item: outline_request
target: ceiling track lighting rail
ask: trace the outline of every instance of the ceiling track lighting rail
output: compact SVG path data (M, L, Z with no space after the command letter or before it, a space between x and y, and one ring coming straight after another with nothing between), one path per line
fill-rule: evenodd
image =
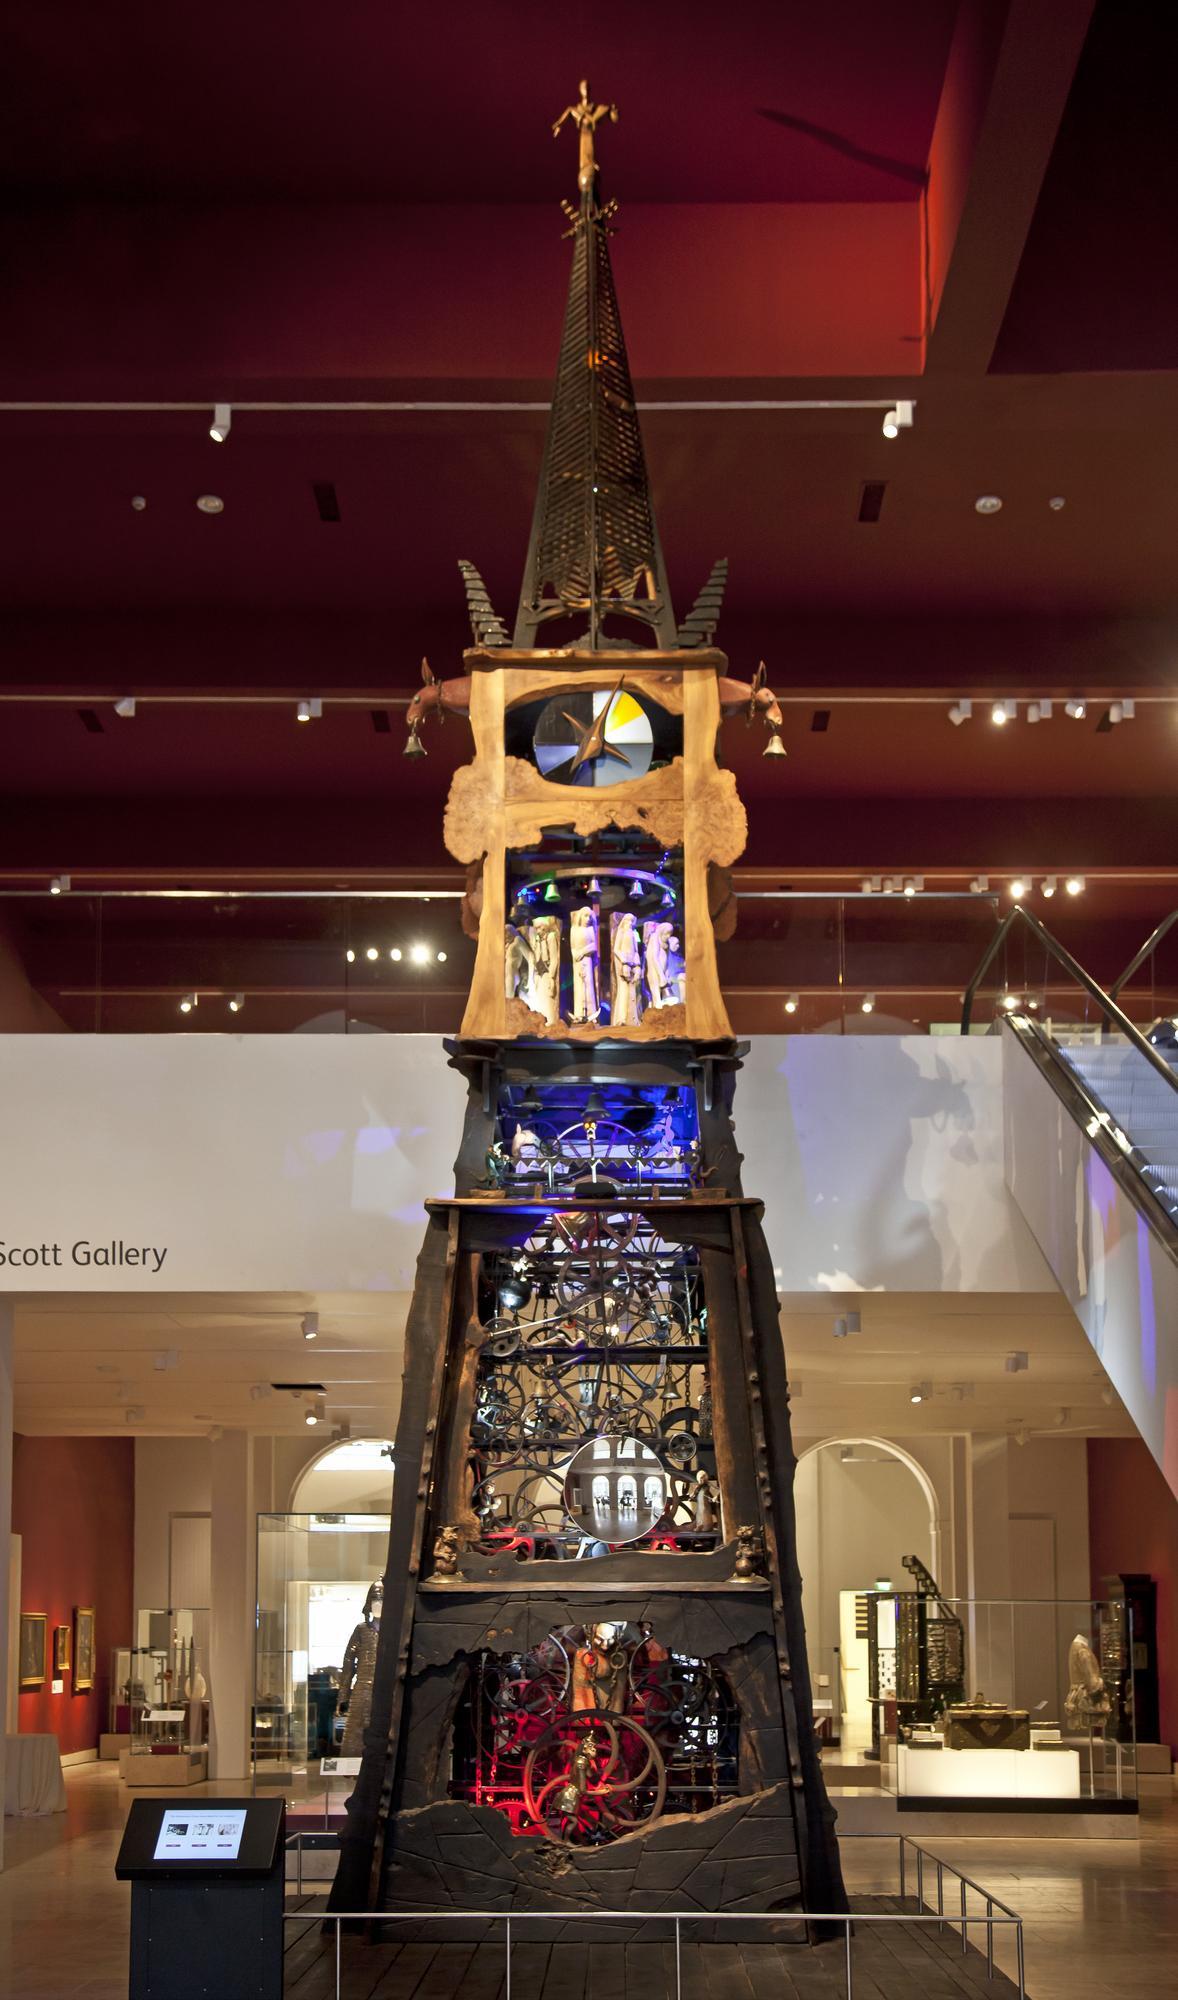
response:
M241 400L215 405L208 433L215 443L227 439L233 414L308 415L496 413L550 415L551 401L427 399L423 400ZM885 412L884 435L890 437L911 426L917 400L879 396L867 398L661 399L635 402L639 412L723 413L729 411L821 413L867 411ZM0 415L62 414L163 415L192 413L208 416L208 401L28 400L0 402Z

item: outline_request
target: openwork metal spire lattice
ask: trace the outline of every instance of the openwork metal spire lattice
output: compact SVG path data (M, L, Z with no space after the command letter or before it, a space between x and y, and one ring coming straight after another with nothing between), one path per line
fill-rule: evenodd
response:
M600 202L595 147L595 127L604 118L617 119L616 107L592 104L587 83L581 82L579 99L555 121L554 134L570 121L579 137L578 204L563 204L572 224L573 262L551 414L513 643L520 649L568 642L545 627L585 615L587 626L574 642L595 651L635 644L674 648L676 630L654 515L609 252L609 226L616 204ZM637 628L628 639L623 628L627 622Z

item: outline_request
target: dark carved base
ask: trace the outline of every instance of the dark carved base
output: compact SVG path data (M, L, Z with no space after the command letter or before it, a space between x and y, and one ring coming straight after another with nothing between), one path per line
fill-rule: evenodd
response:
M606 1845L581 1849L552 1841L514 1837L506 1819L493 1809L452 1801L394 1815L386 1839L385 1909L543 1909L573 1914L579 1910L769 1910L798 1901L800 1886L793 1815L787 1783L695 1815L668 1816ZM595 1925L561 1932L589 1939L602 1929ZM613 1936L640 1935L619 1924Z

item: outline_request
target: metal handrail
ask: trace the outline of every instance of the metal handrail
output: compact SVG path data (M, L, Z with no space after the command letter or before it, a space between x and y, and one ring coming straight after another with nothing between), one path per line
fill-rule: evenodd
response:
M1155 928L1114 983L1109 988L1109 996L1115 1000L1123 987L1135 974L1140 967L1178 920L1178 909L1170 912Z
M1122 1011L1117 1003L1030 911L1017 903L998 928L964 993L961 1028L963 1036L969 1033L973 1002L978 987L1016 923L1021 922L1097 1005L1107 1020L1117 1028L1173 1090L1178 1091L1178 1076L1160 1053Z
M1014 1927L1018 2000L1026 2000L1024 1917L948 1862L929 1853L906 1834L843 1835L844 1839L898 1839L900 1900L907 1897L907 1851L916 1859L916 1910L891 1912L736 1911L614 1910L539 1911L535 1910L423 1910L334 1912L300 1910L284 1912L283 1923L334 1924L334 2000L342 2000L342 1928L344 1924L413 1923L483 1923L504 1925L505 1971L504 2000L512 2000L512 1925L549 1924L576 1921L673 1925L675 1961L674 2000L682 2000L682 1925L705 1923L831 1925L842 1929L846 2000L854 2000L852 1939L855 1927L885 1924L958 1925L961 1934L962 1956L969 1954L968 1928L985 1927L987 1979L994 1979L994 1929ZM926 1861L936 1870L937 1904L925 1914L924 1874ZM944 1889L946 1872L960 1883L959 1913L946 1908ZM970 1890L985 1903L985 1914L970 1916L968 1906ZM297 1844L300 1862L302 1833L289 1837L287 1847Z

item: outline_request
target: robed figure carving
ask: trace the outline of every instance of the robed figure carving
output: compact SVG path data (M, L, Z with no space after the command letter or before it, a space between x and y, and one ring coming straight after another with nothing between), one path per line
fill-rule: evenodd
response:
M597 916L591 907L586 906L572 912L569 934L573 976L573 1009L572 1018L574 1022L596 1022L600 1009L598 984L599 934Z
M629 912L623 912L616 921L612 943L612 965L613 969L611 1015L612 1026L637 1026L641 1019L641 1001L642 947L635 916Z

